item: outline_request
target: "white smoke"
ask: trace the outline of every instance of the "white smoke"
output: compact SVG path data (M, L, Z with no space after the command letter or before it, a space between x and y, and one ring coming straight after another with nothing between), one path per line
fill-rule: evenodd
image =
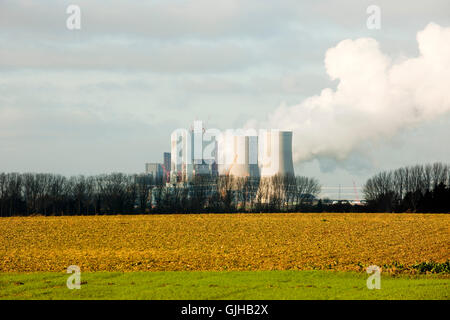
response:
M336 90L326 88L318 95L308 98L298 105L278 107L261 126L294 131L294 161L308 160L318 157L330 157L340 160L344 159L361 144L381 138L389 138L401 130L435 118L450 111L450 28L444 28L431 22L427 27L416 35L420 53L418 57L404 60L398 63L393 63L390 58L381 52L377 41L370 38L342 41L335 47L328 50L325 59L326 70L331 79L339 79Z

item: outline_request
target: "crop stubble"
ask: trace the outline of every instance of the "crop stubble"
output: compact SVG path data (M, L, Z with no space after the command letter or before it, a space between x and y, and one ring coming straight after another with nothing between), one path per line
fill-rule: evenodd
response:
M328 213L324 214L237 214L105 216L35 217L0 218L0 272L63 271L70 265L79 265L82 271L167 271L190 270L286 270L329 269L345 271L355 271L372 264L381 266L398 262L406 266L425 261L445 262L449 257L450 239L450 216L433 214L357 214Z

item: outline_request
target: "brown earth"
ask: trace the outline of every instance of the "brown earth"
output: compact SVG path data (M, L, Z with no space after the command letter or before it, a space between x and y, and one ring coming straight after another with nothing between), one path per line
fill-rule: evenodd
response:
M373 264L380 266L397 262L406 266L425 261L444 262L450 258L450 215L424 214L299 213L295 214L218 214L184 215L31 217L0 218L0 272L63 271L70 265L79 265L82 271L143 271L208 270L283 270L308 269L359 270Z

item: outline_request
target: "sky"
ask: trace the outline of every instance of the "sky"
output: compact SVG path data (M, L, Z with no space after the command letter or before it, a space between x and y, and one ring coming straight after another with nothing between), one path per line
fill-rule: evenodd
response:
M134 173L143 172L145 162L162 162L162 153L170 150L170 133L178 128L188 128L193 120L203 120L205 126L222 130L255 124L294 130L295 169L297 174L318 178L324 187L363 185L367 178L380 171L419 163L450 162L450 136L449 89L442 95L443 81L434 96L424 99L413 84L422 81L420 75L406 81L410 68L421 55L431 61L441 49L437 44L429 54L426 49L431 40L442 42L450 31L450 2L446 0L414 1L363 1L234 0L220 1L203 0L125 1L48 1L0 0L0 172L50 172L68 175L119 172ZM72 3L81 8L81 30L68 30L66 9ZM366 11L371 4L380 7L380 29L368 29L366 22L370 15ZM364 88L379 88L373 83L388 83L389 88L368 93L351 87L365 77ZM401 90L410 90L416 97L402 96L401 101L391 89L393 76ZM408 114L439 103L443 106L430 115L426 112L412 118ZM355 98L374 101L374 110L361 112ZM439 82L446 74L440 69L430 76L424 86ZM324 100L329 101L327 93L333 93L329 108L349 113L325 112ZM370 74L373 65L384 69L374 80ZM343 69L343 57L349 57L349 64ZM347 92L357 92L370 95L359 97ZM424 35L420 46L418 35L422 30ZM367 59L353 59L353 54ZM350 76L348 68L356 69ZM355 128L348 131L349 122Z

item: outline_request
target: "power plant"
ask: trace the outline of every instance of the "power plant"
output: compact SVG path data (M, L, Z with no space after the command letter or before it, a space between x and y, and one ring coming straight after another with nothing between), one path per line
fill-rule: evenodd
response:
M159 188L152 189L152 203L158 203L163 191L165 196L175 197L183 196L194 201L206 201L204 205L213 206L221 201L223 206L235 205L241 207L279 203L285 204L290 206L313 201L315 196L308 192L314 192L316 187L315 182L304 177L296 177L293 164L293 132L274 129L230 129L222 131L215 129L205 128L201 121L195 121L190 129L178 129L172 132L170 139L170 152L165 152L163 157L164 163L152 163L146 164L146 181Z
M147 164L147 173L164 176L165 182L173 184L184 182L190 182L195 176L213 176L222 175L238 177L248 177L252 178L269 177L277 175L288 176L294 176L294 171L292 153L292 140L293 136L291 131L269 130L235 130L228 130L224 132L214 129L205 129L200 121L195 121L193 126L189 129L178 129L173 132L170 139L171 147L171 153L164 153L164 163L156 170L148 170L156 168L155 164ZM170 160L170 167L167 166Z

